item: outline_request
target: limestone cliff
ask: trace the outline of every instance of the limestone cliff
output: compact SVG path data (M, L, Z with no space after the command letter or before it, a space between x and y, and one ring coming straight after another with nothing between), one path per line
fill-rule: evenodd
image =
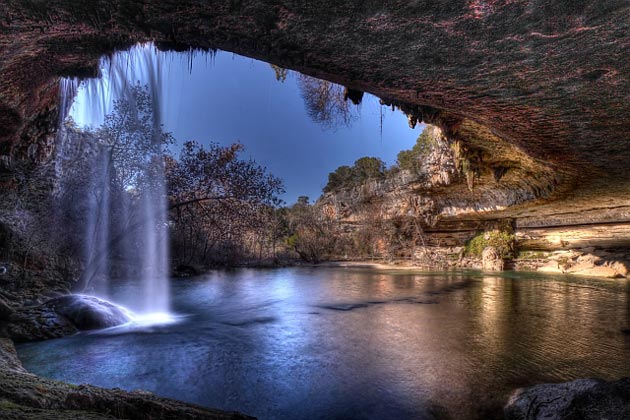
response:
M463 248L472 238L485 231L504 230L514 233L517 247L513 256L524 255L525 261L517 261L517 267L551 272L610 277L625 277L629 266L630 228L625 207L592 210L587 212L557 210L555 201L545 204L530 201L544 190L546 180L553 179L554 174L535 164L510 145L503 145L490 155L481 145L464 144L455 136L448 137L439 127L427 126L422 136L431 143L430 152L418 157L418 166L413 170L403 170L395 167L380 178L375 178L358 185L344 187L325 193L316 204L338 226L341 233L361 242L373 242L366 254L388 258L413 257L417 262L442 265L469 265L471 261L461 259ZM557 211L541 218L537 212L546 207ZM435 254L432 261L424 261L427 252ZM478 261L472 263L474 267L482 267ZM401 237L407 237L403 244L399 241ZM367 236L366 231L378 232Z

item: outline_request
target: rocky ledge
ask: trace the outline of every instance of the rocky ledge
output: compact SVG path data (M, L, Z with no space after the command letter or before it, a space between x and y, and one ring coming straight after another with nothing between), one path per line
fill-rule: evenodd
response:
M590 248L589 249L562 251L557 251L549 255L545 263L541 266L536 271L549 273L568 274L591 277L623 278L629 276L630 258L626 249L624 252L612 250L597 250Z
M105 389L87 385L73 385L39 377L29 373L24 369L18 358L12 340L0 337L0 418L5 419L141 419L251 419L253 418L239 413L214 410L159 397L144 391L127 392L119 389Z
M594 379L580 379L569 382L554 384L544 384L517 390L510 399L504 410L505 415L507 420L533 420L537 419L554 420L581 420L626 419L630 418L630 378L625 378L618 381L610 382Z

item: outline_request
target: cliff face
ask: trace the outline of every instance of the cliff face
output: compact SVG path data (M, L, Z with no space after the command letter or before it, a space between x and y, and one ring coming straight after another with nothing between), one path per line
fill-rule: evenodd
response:
M630 209L624 206L625 198L619 197L600 207L588 209L595 201L582 197L561 201L550 200L546 203L535 198L546 195L552 197L553 187L559 184L556 174L508 144L495 143L495 150L489 151L484 144L464 143L455 136L449 138L439 127L427 126L423 134L431 145L428 153L418 158L418 169L389 171L383 178L369 180L359 185L343 188L324 194L317 203L322 212L341 227L341 231L357 233L363 229L374 229L376 220L391 224L390 229L398 230L402 219L415 220L423 237L421 245L440 247L460 247L480 232L507 228L515 233L520 251L548 251L593 248L630 248ZM577 207L562 208L563 203L569 203ZM397 234L390 234L388 247Z
M154 40L161 48L180 50L218 48L261 59L373 94L409 113L411 119L435 124L451 142L458 142L474 180L467 179L436 190L432 198L443 217L514 217L556 225L566 224L566 208L575 208L576 222L597 221L604 212L613 221L625 220L630 203L629 139L630 109L627 105L630 86L627 52L630 48L630 8L625 0L574 1L538 0L457 0L445 2L373 1L332 2L325 0L240 0L201 2L195 0L134 2L127 0L74 2L69 0L33 1L9 0L0 5L0 162L27 158L38 162L51 152L51 136L57 121L57 77L67 75L94 77L98 56L140 41ZM600 209L582 218L577 212ZM486 210L503 211L499 216L489 214Z

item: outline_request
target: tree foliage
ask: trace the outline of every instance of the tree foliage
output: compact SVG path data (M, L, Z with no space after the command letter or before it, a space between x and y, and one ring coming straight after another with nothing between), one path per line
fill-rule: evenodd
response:
M416 172L420 170L422 159L429 154L435 145L429 130L425 128L416 141L412 149L399 152L397 156L397 165L402 169Z
M169 187L169 194L172 208L188 205L193 203L212 200L235 201L246 201L251 204L261 204L272 205L276 204L276 195L283 192L282 181L278 178L268 173L266 168L251 160L240 159L239 155L243 150L243 146L238 143L223 147L216 143L210 143L206 148L195 141L187 141L183 146L178 160L170 159L167 165L167 179Z
M297 79L299 88L309 117L315 122L320 124L326 128L335 129L340 126L347 126L351 124L355 117L349 101L346 100L345 89L344 87L331 82L299 74Z
M172 252L177 264L207 266L219 264L235 265L249 254L253 247L261 248L261 242L270 242L273 248L278 239L271 226L281 228L275 219L274 209L279 203L277 195L283 192L282 181L268 173L266 169L252 160L246 160L239 158L244 146L237 143L224 147L214 142L205 147L196 142L189 141L184 144L178 159L168 158L165 165L170 207L173 221Z
M102 125L94 133L94 137L103 151L109 155L109 159L114 171L113 175L118 184L124 188L138 187L140 177L146 173L148 167L156 162L156 159L161 159L168 147L174 143L174 139L171 133L163 131L163 127L156 119L154 107L156 106L146 86L138 85L130 87L130 94L125 97L114 102L113 111L106 116Z
M298 200L294 205L288 208L286 213L289 235L286 240L287 245L304 261L312 263L318 263L334 254L336 241L335 228L333 221L322 213L321 209L308 203L308 197L302 196Z
M357 186L369 180L376 179L384 179L386 172L386 165L381 159L374 157L363 157L355 161L354 166L341 166L328 175L328 182L323 191L327 193Z

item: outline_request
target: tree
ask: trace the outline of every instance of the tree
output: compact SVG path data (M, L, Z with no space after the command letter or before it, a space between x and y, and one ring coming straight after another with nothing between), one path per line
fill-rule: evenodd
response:
M114 102L112 112L105 116L103 124L95 130L80 129L70 123L64 130L63 150L74 151L74 156L70 153L61 152L59 165L62 178L57 196L57 208L68 229L73 226L75 240L79 242L84 253L85 268L81 278L81 286L86 289L95 278L129 274L126 270L136 266L126 262L135 261L140 252L142 238L136 233L143 229L159 229L165 234L164 226L149 226L149 221L139 209L144 196L151 194L145 201L163 198L163 153L174 141L170 133L164 132L155 109L157 104L149 93L148 88L138 84L130 87L125 92L125 96Z
M352 185L352 179L353 173L351 167L345 165L339 167L328 175L328 182L323 190L325 193L337 191L346 187Z
M397 165L402 169L416 172L420 171L422 159L426 157L431 152L435 146L435 141L431 135L433 131L427 126L419 136L411 150L404 150L398 153L397 158Z
M297 198L296 205L297 206L308 206L309 204L310 198L307 196L300 196Z
M119 186L123 188L138 187L139 176L146 174L147 168L157 159L161 159L164 153L170 145L174 143L174 139L171 133L163 131L163 127L158 122L154 110L155 104L146 86L136 85L130 88L129 96L114 102L113 111L105 117L103 124L94 132L94 139L108 156L108 160L114 171L113 175Z
M327 128L334 129L340 126L349 126L355 118L349 103L346 99L345 88L334 83L300 74L298 77L298 84L308 115L313 121L322 125Z
M328 175L328 182L323 190L325 193L334 192L347 188L355 187L371 179L383 179L386 174L386 168L385 164L381 159L374 157L363 157L355 161L352 167L342 165Z
M270 66L274 72L276 80L282 83L284 83L285 82L288 75L288 69L272 64L270 64Z
M187 141L183 146L178 161L171 160L167 166L167 179L169 187L170 207L173 209L196 203L208 201L245 201L251 204L264 204L271 205L276 204L277 200L276 194L284 192L280 179L268 173L266 168L261 166L252 160L243 160L239 158L239 153L243 151L243 145L236 143L226 147L222 147L216 143L210 143L207 148L194 141Z
M259 247L270 209L280 204L277 195L283 192L281 180L268 173L266 169L252 160L239 159L244 146L237 143L224 147L212 142L206 147L192 141L184 143L178 159L168 158L165 163L170 209L173 222L173 255L180 265L198 264L203 266L217 264L233 264L248 252L247 242L256 242Z
M380 179L384 178L385 171L386 167L384 162L380 159L375 157L363 157L354 162L352 169L352 173L355 184L359 184L371 179Z
M329 218L316 206L308 204L308 197L301 196L296 203L287 210L288 230L290 234L287 238L287 244L303 260L312 263L318 263L331 255L335 255L335 248L337 240L337 236L334 229L334 222Z

